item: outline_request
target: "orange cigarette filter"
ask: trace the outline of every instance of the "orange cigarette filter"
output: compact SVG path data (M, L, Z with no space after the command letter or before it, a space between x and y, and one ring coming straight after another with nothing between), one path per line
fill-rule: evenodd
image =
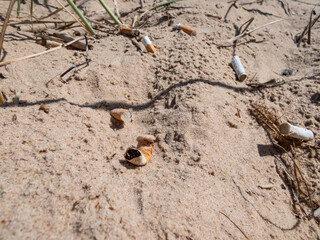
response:
M131 114L129 110L120 108L116 108L118 109L114 109L110 111L111 116L116 119L122 122L125 122L130 121L131 117Z
M3 95L1 89L0 92L0 104L2 104L6 102L6 101Z
M181 24L182 23L179 23L175 25L175 28L179 29L183 31L189 35L192 36L196 36L196 31L189 27Z
M156 48L154 46L148 36L144 36L142 39L142 42L146 48L148 52L155 53L157 52Z
M122 26L121 28L120 26L120 31L122 34L132 36L137 37L141 34L140 33L138 30L128 27Z
M132 147L128 148L125 154L125 158L131 163L135 165L141 166L145 165L150 161L154 147L154 143L155 139L153 136L149 135L142 135L137 137L138 144L136 148Z

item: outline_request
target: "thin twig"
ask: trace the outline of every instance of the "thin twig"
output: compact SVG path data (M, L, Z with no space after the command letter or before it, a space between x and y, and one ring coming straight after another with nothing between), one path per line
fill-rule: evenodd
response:
M58 9L47 15L40 18L40 20L42 20L50 17L58 13L69 6L69 4L67 4L62 7Z
M308 33L308 38L307 43L310 44L311 44L311 31L312 25L311 27L312 21L313 9L310 14L309 26Z
M78 20L80 19L76 18L64 5L63 7L62 3L58 0L55 1L69 14L69 15L83 27L85 28L84 24L80 21Z
M228 42L230 43L235 41L247 35L248 35L253 32L265 27L275 23L285 20L283 19L279 19L274 21L273 21L269 23L265 24L254 29L249 31L246 31L240 34L235 37L232 38L227 41Z
M38 53L22 57L9 60L4 62L0 62L0 66L2 66L15 62L23 60L28 59L35 57L52 52L61 48L66 47L82 39L84 37L80 37L76 39L75 39L72 41L57 47Z
M75 21L66 21L56 20L40 21L35 21L31 22L30 20L24 20L26 21L18 22L9 23L8 26L22 25L27 24L33 24L31 23L36 24L41 23L45 24L50 23L61 24L59 23L63 24L67 24L65 25L77 22ZM4 26L2 25L0 25L0 26Z
M2 29L0 37L0 54L1 56L1 52L3 44L5 34L8 23L11 13L13 6L15 2L15 0L11 0L11 1L8 8L6 16Z
M280 148L285 152L287 153L287 154L294 164L294 165L296 168L296 169L301 177L302 180L305 186L308 193L309 198L309 202L311 209L313 206L313 201L312 201L308 185L307 184L304 177L303 176L301 171L296 163L295 159L291 156L287 150L280 145L279 144L275 144L276 146ZM296 179L297 181L299 180L297 179Z
M229 218L231 217L229 217L224 213L220 211L218 212L225 216L228 220L236 226L239 231L243 234L245 238L249 240L248 236L242 231L244 230L241 230L241 229L234 221Z
M240 29L241 33L244 33L248 28L251 24L253 22L254 18L253 17L251 18L243 24L240 26ZM245 27L241 32L241 30L244 25Z
M309 22L308 24L303 31L298 40L297 46L299 47L301 43L303 38L308 31L309 27ZM311 25L311 29L316 22L317 22L320 17L320 13L312 22Z

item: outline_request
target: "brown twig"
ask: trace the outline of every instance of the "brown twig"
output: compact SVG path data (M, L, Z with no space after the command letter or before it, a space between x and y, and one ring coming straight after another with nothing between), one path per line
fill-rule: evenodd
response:
M248 236L247 236L241 228L231 219L229 218L231 217L229 217L224 213L220 211L218 212L223 215L232 223L236 226L238 230L242 233L245 238L249 240Z
M275 144L276 146L280 148L285 152L287 153L287 154L294 164L294 166L296 170L299 174L300 175L303 182L305 186L308 193L310 208L313 208L313 201L312 201L310 193L309 188L304 177L303 177L302 173L295 160L293 156L291 156L287 150L280 145L279 144ZM297 185L299 185L297 176L296 175ZM292 146L291 144L291 152L293 151ZM302 193L301 189L300 190Z
M248 29L248 28L251 24L253 22L254 18L253 17L251 18L243 24L240 26L240 31L244 25L246 27L240 32L243 33Z
M0 37L0 54L1 56L1 52L3 44L5 34L8 23L11 13L13 6L15 2L15 0L11 0L7 11L6 17L4 23L2 27L2 29Z
M310 21L308 24L305 28L302 33L298 39L298 41L297 46L299 47L301 43L303 38L308 31L309 28L311 29L318 20L320 17L320 13L312 22L310 27L309 27L310 23Z
M307 43L310 44L311 44L311 27L312 21L313 9L310 14L309 26L308 33L308 38Z

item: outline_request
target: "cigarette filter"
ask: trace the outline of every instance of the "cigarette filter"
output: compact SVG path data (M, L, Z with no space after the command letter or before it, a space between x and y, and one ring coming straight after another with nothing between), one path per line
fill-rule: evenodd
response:
M314 133L311 131L307 129L295 126L289 123L284 123L280 125L280 132L281 134L302 140L312 140L314 137Z
M128 27L123 26L121 27L120 28L120 32L123 34L131 36L137 37L141 34L140 33L138 30Z
M131 163L135 165L141 166L146 165L149 161L151 159L154 146L154 143L155 139L153 136L149 135L142 135L137 137L138 144L137 147L132 147L128 148L125 154L125 158Z
M142 42L146 48L148 52L154 53L158 52L157 51L151 41L148 36L144 36L142 39Z
M125 122L130 121L131 117L131 114L129 110L120 108L116 108L118 109L114 109L110 111L111 116L120 121Z
M243 66L241 62L239 57L238 56L234 56L232 60L232 65L237 75L239 81L241 81L241 82L245 80L247 76L247 75Z
M175 28L179 29L183 31L189 35L192 36L196 36L196 31L189 27L181 24L182 23L179 23L175 25Z
M2 104L6 102L6 101L3 95L1 89L0 92L0 104Z

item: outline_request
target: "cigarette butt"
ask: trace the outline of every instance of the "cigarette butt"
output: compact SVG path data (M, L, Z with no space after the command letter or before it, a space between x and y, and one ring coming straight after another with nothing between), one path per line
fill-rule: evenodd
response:
M147 164L150 160L151 159L154 146L154 142L155 138L153 136L147 135L142 135L137 138L138 143L137 147L132 147L128 148L125 154L125 158L131 163L135 165L142 166Z
M179 23L175 25L175 28L179 29L183 31L189 35L192 36L196 36L196 31L189 27L185 25L183 25L180 23Z
M287 136L298 139L303 140L312 140L314 137L314 133L311 131L307 129L300 127L295 126L289 123L284 123L280 125L280 133Z
M148 52L154 53L158 52L157 51L151 41L148 36L144 36L142 39L142 42L146 48Z
M4 104L6 101L1 90L0 91L0 104Z
M247 75L243 66L241 62L239 57L238 56L234 56L232 60L232 65L237 75L239 81L241 81L241 82L245 80L247 76Z
M120 28L120 32L125 35L133 36L138 37L140 34L139 30L128 27L123 26L121 27Z
M120 121L125 122L130 121L131 117L131 114L129 110L125 109L124 109L118 108L120 109L114 109L110 111L111 116Z

